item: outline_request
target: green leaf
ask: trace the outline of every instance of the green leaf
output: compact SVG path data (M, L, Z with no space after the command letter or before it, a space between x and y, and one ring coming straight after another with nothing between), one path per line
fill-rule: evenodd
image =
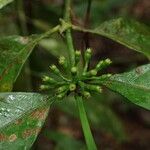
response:
M49 107L52 102L47 96L44 96L40 94L32 93L0 93L0 149L3 150L15 150L26 149L26 150L30 149L36 138L41 129L42 126L48 113Z
M126 73L120 74L115 75L113 76L109 79L103 82L102 84L114 91L118 92L119 93L130 100L133 103L146 109L150 110L150 64L146 64L148 65L144 65L137 68L132 71Z
M8 37L5 37L0 39L0 54L1 52L0 59L0 92L11 91L13 84L18 76L20 72L23 65L37 43L31 38L26 38L18 36L12 36Z
M95 32L98 33L100 32L104 34L104 36L105 36L128 47L135 50L139 52L141 52L147 56L150 56L150 50L149 52L150 42L150 29L147 27L135 21L131 20L126 20L122 18L118 18L120 19L115 19L104 23L99 27L95 29Z
M11 91L13 84L16 80L23 66L23 65L31 53L33 49L39 42L39 41L55 32L56 32L59 30L60 26L59 25L55 27L40 35L33 36L27 37L15 36L5 37L0 39L0 54L1 52L0 59L0 92Z
M148 57L149 59L150 57L150 49L149 51L150 45L150 28L143 24L141 24L138 22L131 20L124 19L122 18L118 18L120 19L115 19L108 21L107 21L102 24L97 28L92 30L89 30L81 29L77 27L73 28L76 30L79 30L84 32L88 32L96 34L101 35L108 38L113 40L131 49L142 53Z
M14 1L12 0L0 0L0 9L7 5L8 4Z

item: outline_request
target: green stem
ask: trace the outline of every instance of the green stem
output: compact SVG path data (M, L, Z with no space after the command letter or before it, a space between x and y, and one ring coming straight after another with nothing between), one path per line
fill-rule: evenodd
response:
M88 148L88 150L97 150L97 148L93 137L91 132L87 116L84 106L83 100L81 96L76 96L77 108L78 106L79 114L80 118L84 134L86 143Z
M22 0L18 0L16 1L17 5L18 17L21 29L22 34L24 35L28 35L28 31L27 26L26 16L24 10L24 5Z
M71 64L71 67L74 66L75 62L75 57L74 50L73 41L71 33L71 29L70 28L66 30L66 37L68 49L69 51L68 50L69 55L69 59ZM65 0L65 10L64 19L67 23L71 23L70 14L70 10L71 0Z
M62 26L58 25L53 28L49 30L43 34L38 38L39 41L44 38L46 38L50 36L52 34L59 31L61 27Z
M89 61L87 61L86 60L85 65L83 72L85 73L87 71L88 67Z
M25 13L24 9L24 5L23 0L17 0L16 2L16 6L18 18L19 24L20 33L24 36L27 36L28 35L27 22ZM24 88L28 88L25 90L28 91L26 90L31 91L32 89L32 80L30 75L31 75L30 65L29 60L27 60L25 66L24 65L24 70L22 72L22 76L24 79L23 81L22 78L18 78L21 80L18 81L18 85L20 84L24 84Z

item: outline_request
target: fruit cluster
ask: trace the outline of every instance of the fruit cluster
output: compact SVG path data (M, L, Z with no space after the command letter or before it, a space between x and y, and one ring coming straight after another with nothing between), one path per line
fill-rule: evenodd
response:
M39 88L42 90L46 90L55 89L55 95L60 99L64 98L65 96L70 94L71 93L77 94L82 96L86 98L88 98L90 97L92 92L96 92L100 93L103 91L102 90L101 86L97 86L97 85L92 83L92 81L101 80L103 80L108 78L112 75L110 74L104 74L100 76L97 75L99 71L100 71L108 66L112 63L110 59L100 60L93 70L88 70L90 61L92 54L92 52L90 48L89 48L84 52L83 56L84 62L84 67L80 67L83 65L79 64L80 63L82 58L81 57L81 51L75 51L75 63L73 67L70 67L70 65L68 61L66 60L64 56L61 56L59 59L59 63L62 67L63 69L66 73L66 75L63 75L63 74L58 68L56 65L51 65L50 68L51 72L60 78L61 80L57 81L55 78L55 77L48 76L44 76L42 80L43 80L44 84Z

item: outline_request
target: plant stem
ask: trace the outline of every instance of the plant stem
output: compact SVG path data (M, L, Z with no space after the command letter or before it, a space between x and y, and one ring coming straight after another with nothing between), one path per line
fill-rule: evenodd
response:
M89 28L90 20L90 16L91 8L92 0L88 0L88 3L86 13L84 20L84 28ZM85 47L86 49L90 47L89 37L89 33L84 33L83 39L84 38Z
M18 0L16 1L16 5L18 20L18 26L20 30L20 34L24 35L22 36L26 36L28 35L28 31L27 24L26 15L24 9L24 4L23 0ZM20 86L22 83L24 86L24 90L28 91L32 91L32 84L31 73L29 59L28 59L25 64L24 69L23 67L22 74L21 73L20 78L18 78L18 82L16 83L16 87L19 87L19 91L20 89L19 85ZM23 78L24 80L21 79Z
M17 5L17 7L18 15L17 13L18 17L20 26L22 34L25 36L26 35L28 35L28 31L27 27L26 16L24 10L24 5L22 0L18 0L16 1Z
M71 33L71 29L67 29L66 32L66 37L68 49L70 64L71 62L71 67L74 66L75 62L75 58L74 49L72 37ZM69 23L71 23L70 14L70 10L71 0L65 0L65 7L64 20Z
M91 131L88 120L86 112L84 106L83 100L81 96L76 96L77 108L78 106L79 114L80 118L84 134L86 143L88 150L97 150L97 148L93 137Z
M58 25L54 27L46 32L40 36L38 40L40 41L42 39L48 37L52 34L59 31L61 27L62 26Z

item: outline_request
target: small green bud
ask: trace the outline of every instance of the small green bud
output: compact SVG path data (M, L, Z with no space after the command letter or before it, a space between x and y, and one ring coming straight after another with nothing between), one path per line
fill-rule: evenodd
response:
M74 74L78 73L77 72L77 67L72 67L71 69L71 73Z
M58 74L60 72L56 65L51 65L50 68L54 73Z
M74 84L70 84L69 87L70 91L75 91L76 89L76 85Z
M67 66L67 62L65 57L63 56L62 55L59 59L59 64L62 65L66 70Z
M83 76L87 77L96 76L97 74L97 70L96 69L92 69L94 70L90 70L89 72L83 72Z
M104 62L102 59L96 66L96 70L99 70Z
M58 91L59 93L63 92L68 89L68 86L65 85L60 87L59 86Z
M83 94L84 97L87 98L87 99L91 97L91 96L90 92L84 91Z
M64 56L60 56L59 60L59 64L62 65L66 64L65 63L65 57Z
M80 59L81 53L82 52L78 50L76 51L75 52L75 64L79 64L78 63Z
M97 92L103 93L102 92L102 88L100 86L96 86L96 88L95 88Z
M58 100L59 99L62 99L66 94L66 92L64 92L57 95Z
M60 95L56 95L58 96L56 97L60 99L63 98L62 94L58 94Z
M51 78L47 76L43 76L42 80L45 82L49 81L49 78Z
M48 76L43 76L42 80L45 82L52 83L56 83L56 81L52 78Z
M97 74L97 70L94 69L88 72L93 76L96 76Z
M87 51L87 53L92 54L92 50L89 48L85 51Z
M81 55L81 51L77 50L75 52L75 56L78 57L82 56Z
M55 66L54 64L50 66L51 70L55 71L57 69L56 64Z
M40 90L48 90L50 87L47 85L41 85L40 88Z
M92 53L92 52L90 48L88 48L85 52L85 61L89 61L90 57L91 59Z
M84 88L88 88L86 89L100 93L102 92L102 88L100 86L94 85L88 85Z
M103 69L110 65L112 62L109 58L108 59L102 60L96 65L96 70L98 71Z
M105 62L108 66L109 65L113 62L108 58L105 60Z

